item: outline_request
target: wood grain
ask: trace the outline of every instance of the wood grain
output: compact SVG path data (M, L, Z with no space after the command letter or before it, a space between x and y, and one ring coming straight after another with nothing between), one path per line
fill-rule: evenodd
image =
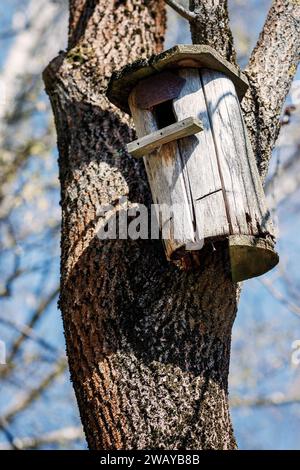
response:
M200 73L210 122L212 129L216 153L223 182L230 226L232 234L264 235L269 234L274 235L274 230L270 218L270 214L266 206L265 197L255 160L244 124L237 95L232 81L222 73L203 68Z
M197 234L199 239L204 239L222 235L229 233L228 222L224 203L223 190L219 173L210 124L200 77L197 69L183 69L179 71L180 76L186 79L185 84L178 98L174 100L174 111L177 118L182 119L186 117L189 112L193 112L195 117L203 123L204 131L192 137L188 137L180 140L179 145L183 168L183 176L189 197L189 201L193 209Z
M159 104L177 97L185 82L182 78L175 74L165 70L164 72L154 75L149 78L140 81L136 87L135 94L136 106L142 109L150 109Z
M171 259L177 250L184 248L187 243L194 243L195 237L191 210L188 200L184 181L181 160L177 142L173 141L162 146L144 158L145 167L152 194L153 202L155 206L157 220L164 239L165 250L167 258ZM137 134L140 138L158 130L158 126L153 113L148 110L143 110L135 106L135 91L134 89L129 98L129 104L134 120ZM176 208L173 214L168 213L168 208ZM174 226L176 229L174 234Z
M189 136L196 134L203 130L203 127L200 120L192 117L189 117L176 123L158 130L147 135L128 144L127 145L127 150L133 157L138 158L145 156L152 152L157 148L167 143Z

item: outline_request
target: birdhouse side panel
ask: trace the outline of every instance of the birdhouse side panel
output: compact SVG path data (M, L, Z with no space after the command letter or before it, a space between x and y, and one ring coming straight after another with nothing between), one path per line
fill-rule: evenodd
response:
M220 177L214 143L207 111L206 104L198 69L188 68L178 70L179 75L185 79L185 83L179 95L173 102L174 111L177 119L180 120L190 116L196 117L202 122L203 130L195 135L181 139L178 144L182 161L183 171L183 175L189 194L189 201L194 211L198 236L199 238L210 239L230 234L223 192L222 183Z
M273 234L273 227L270 219L270 215L266 205L265 197L255 160L244 123L236 91L232 81L222 73L206 69L202 69L200 73L210 121L212 129L219 166L224 188L227 208L232 234L240 234L262 236Z
M272 220L270 211L267 204L267 201L263 187L258 171L256 160L245 123L242 116L242 111L239 104L239 113L241 121L241 126L244 131L245 141L247 152L247 157L246 161L249 166L248 175L251 175L251 178L245 179L245 187L248 188L247 193L251 193L251 186L253 183L254 189L252 193L252 211L250 214L252 218L256 223L257 230L261 236L270 235L274 241L276 237L276 230Z
M181 161L178 146L176 141L162 145L159 149L144 157L145 166L155 208L158 224L164 240L167 258L172 259L176 251L188 244L195 242L195 234L193 226L191 209L188 203L187 193L183 176ZM129 104L134 121L137 134L139 138L158 130L158 126L153 112L149 110L144 110L136 106L135 97L135 91L134 89L129 98Z

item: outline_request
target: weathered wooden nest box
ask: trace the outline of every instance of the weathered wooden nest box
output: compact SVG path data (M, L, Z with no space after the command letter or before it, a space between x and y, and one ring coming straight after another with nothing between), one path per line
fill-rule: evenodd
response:
M173 226L169 224L169 238L164 240L167 259L176 261L184 259L188 252L201 252L201 240L212 245L221 240L225 240L229 247L232 277L234 281L240 281L265 273L278 263L278 256L274 250L274 231L253 152L248 138L239 103L248 88L247 78L208 45L179 45L147 60L143 59L125 67L121 71L114 73L109 85L107 95L112 103L133 116L138 139L127 146L128 152L136 158L143 156L154 203L175 207ZM164 230L165 221L159 217L160 230Z

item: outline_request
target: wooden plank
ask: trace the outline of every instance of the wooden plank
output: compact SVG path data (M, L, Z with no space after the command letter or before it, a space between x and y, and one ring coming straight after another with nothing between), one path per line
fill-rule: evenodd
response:
M178 148L177 141L173 141L164 145L144 158L144 162L150 187L158 221L160 230L164 232L165 239L164 242L166 255L169 260L176 256L176 251L185 247L187 243L195 241L195 236L190 208L184 183L180 155ZM153 113L148 110L143 110L135 106L135 91L134 89L129 98L129 104L135 123L136 131L139 138L158 130L156 121ZM175 225L168 223L168 216L160 215L159 213L157 204L164 204L167 212L167 208L176 208L172 222ZM174 225L176 228L175 234L173 229Z
M222 73L205 69L200 71L210 122L213 130L213 134L218 161L226 199L227 210L231 227L231 234L240 234L259 235L273 233L273 227L271 223L269 213L266 206L264 193L253 153L251 149L241 113L239 103L234 86L231 80Z
M240 129L232 126L230 111L232 107L232 98L236 107L236 95L231 81L224 74L205 69L200 71L209 118L211 124L222 185L224 189L225 202L230 229L231 234L248 234L248 225L246 217L245 192L242 179L240 157L236 151L236 144L235 139L240 139Z
M139 82L135 90L135 94L136 106L142 109L150 109L157 105L169 100L176 98L179 94L186 81L173 73L165 71L150 77Z
M128 97L135 86L144 78L154 75L159 71L165 70L191 67L195 68L207 68L225 73L233 82L236 88L239 99L241 100L245 94L249 85L247 77L236 67L227 61L215 50L207 45L177 45L172 48L148 59L140 59L132 63L127 65L113 74L108 86L107 92L107 96L109 100L121 109L130 114L130 109L128 103Z
M187 137L179 141L179 147L183 165L183 175L189 196L189 201L193 209L198 238L203 239L211 238L229 234L229 228L225 206L221 181L219 173L214 143L209 118L207 113L206 104L198 69L183 69L179 71L181 77L185 78L186 82L180 94L173 104L175 114L179 120L186 117L187 113L193 112L195 118L199 119L203 124L204 130L200 133L192 137Z
M203 127L201 123L197 118L189 117L180 121L156 131L132 142L127 145L127 150L134 158L139 158L149 154L162 145L184 137L193 135L203 130Z

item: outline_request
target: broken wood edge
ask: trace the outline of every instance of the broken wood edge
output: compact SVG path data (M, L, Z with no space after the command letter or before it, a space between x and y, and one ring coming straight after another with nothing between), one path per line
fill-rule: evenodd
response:
M231 270L231 275L233 282L241 282L248 279L262 275L275 267L279 261L279 257L274 248L274 243L269 239L254 236L244 235L233 235L228 237L229 251Z
M176 140L193 135L203 130L203 125L199 119L192 117L187 118L158 130L127 144L126 149L130 155L136 158L144 157L163 145Z
M106 96L111 102L122 110L131 115L131 112L128 103L128 98L132 90L137 84L141 80L166 69L187 68L207 68L222 72L228 76L233 81L240 101L242 100L249 86L248 80L245 74L236 67L226 60L214 49L207 45L184 45L180 44L173 47L157 55L154 55L148 59L140 59L132 63L113 73L108 85L106 92Z
M279 263L279 257L277 253L274 249L274 242L270 239L255 236L245 235L230 235L228 236L222 236L214 237L205 240L203 248L198 251L188 251L184 243L170 255L167 259L184 271L188 271L201 268L205 265L205 256L212 251L218 251L222 245L225 250L227 245L229 252L230 267L231 277L233 282L241 282L254 277L262 275L274 268Z

